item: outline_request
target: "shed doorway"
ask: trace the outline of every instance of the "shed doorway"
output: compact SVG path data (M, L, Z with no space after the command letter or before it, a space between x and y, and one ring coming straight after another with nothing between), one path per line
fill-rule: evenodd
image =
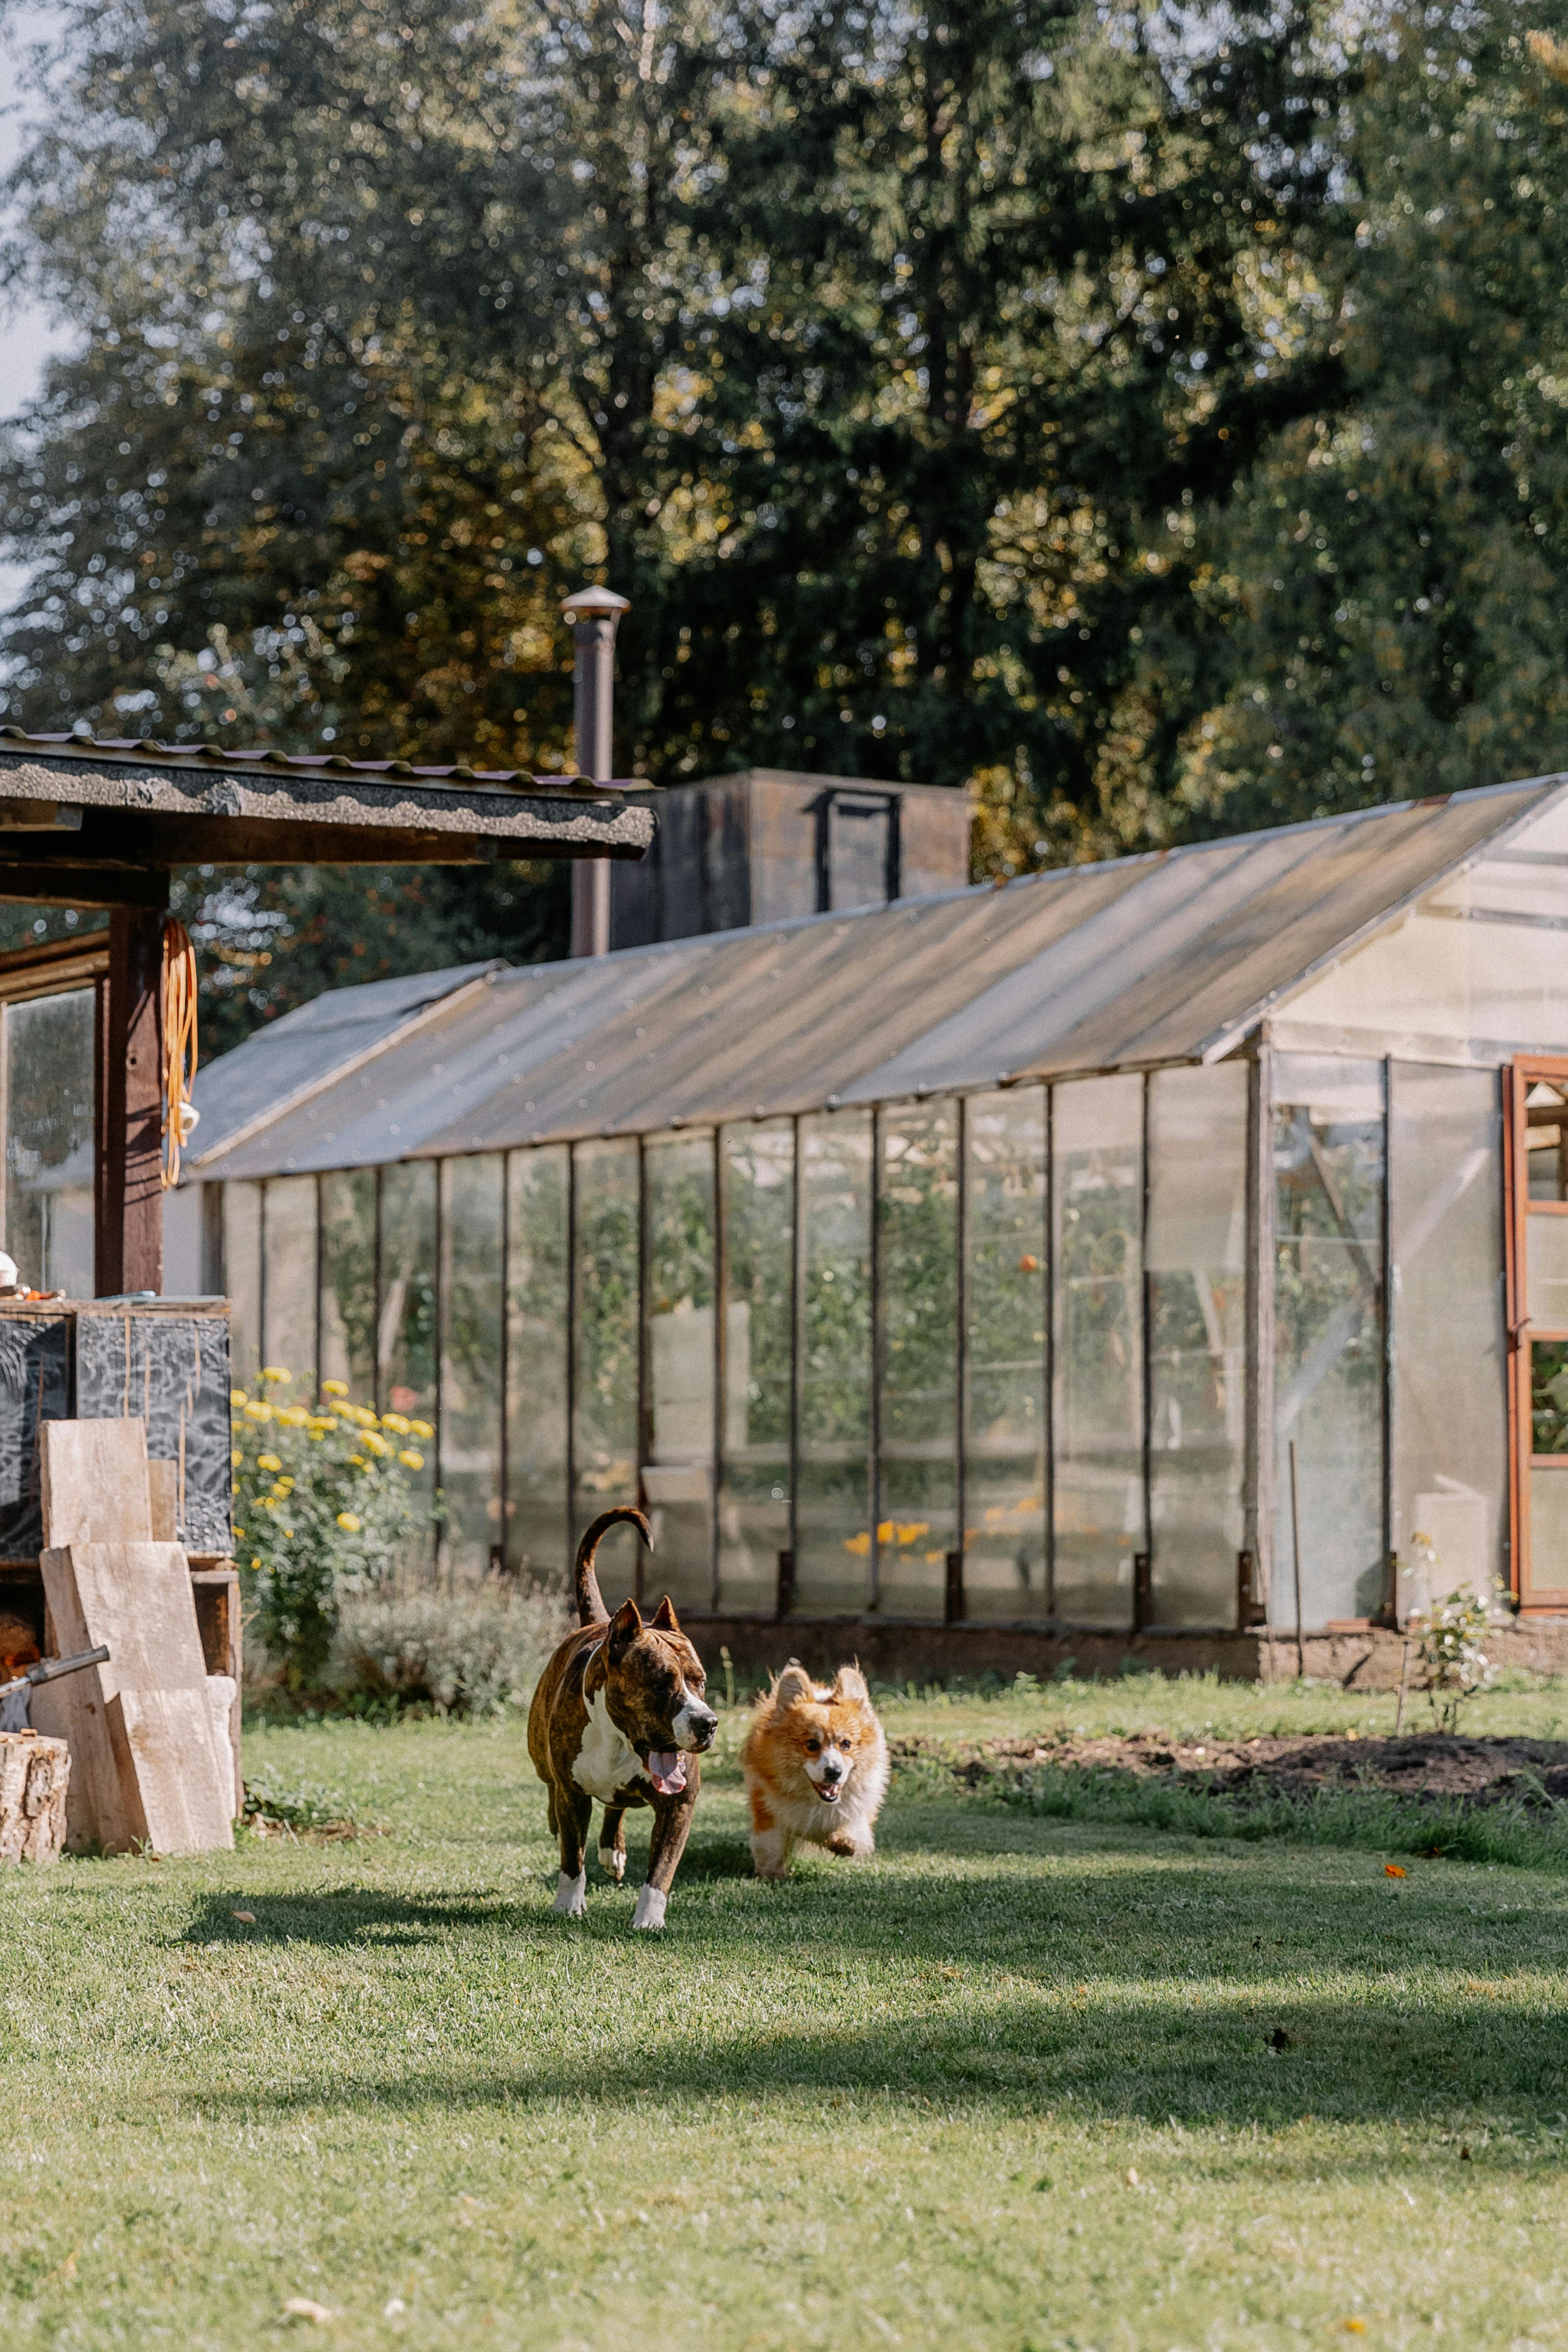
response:
M1518 1599L1522 1611L1568 1611L1568 1058L1541 1056L1517 1060L1509 1072L1509 1318L1512 1509Z

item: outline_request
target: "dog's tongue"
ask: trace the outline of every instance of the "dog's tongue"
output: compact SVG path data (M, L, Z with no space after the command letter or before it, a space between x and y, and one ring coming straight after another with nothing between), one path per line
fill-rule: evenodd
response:
M678 1794L686 1787L686 1759L680 1751L658 1751L649 1753L647 1762L649 1773L657 1791L662 1794Z

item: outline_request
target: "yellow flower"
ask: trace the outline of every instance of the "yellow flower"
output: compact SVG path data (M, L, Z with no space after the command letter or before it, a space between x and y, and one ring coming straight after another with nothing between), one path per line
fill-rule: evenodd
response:
M364 1438L364 1444L372 1452L379 1456L386 1454L389 1449L384 1440L375 1433L367 1432Z
M250 1564L253 1569L259 1569L262 1565L260 1556L257 1555L252 1557Z
M398 1462L408 1469L416 1471L424 1468L425 1457L418 1452L411 1448L405 1448L399 1451L397 1457Z
M237 1388L232 1388L230 1394L231 1406L236 1408L242 1407L248 1402L247 1391Z
M402 1414L395 1412L388 1412L382 1416L382 1426L398 1434L405 1434L410 1433L411 1425L407 1418Z
M273 1408L265 1402L256 1402L247 1404L244 1409L246 1418L258 1424L264 1424L271 1421L274 1417Z
M290 1475L283 1475L275 1481L276 1490L282 1493L289 1493L292 1491L296 1483L295 1478Z
M260 1498L261 1507L270 1513L275 1513L278 1507L277 1498L269 1494Z
M258 1468L269 1472L277 1472L282 1468L280 1458L274 1454L263 1453L258 1455Z
M237 1523L234 1528L233 1532L237 1538L243 1538L247 1532L244 1527L240 1526Z
M330 1379L321 1381L321 1394L336 1397L346 1397L348 1393L347 1384L340 1381Z
M353 1512L344 1510L336 1516L336 1525L346 1532L352 1533L358 1532L361 1527L361 1521L358 1516Z
M844 1539L844 1549L854 1556L860 1557L868 1555L870 1548L870 1538L868 1534L863 1531L854 1537Z
M286 1368L277 1367L263 1367L260 1376L263 1381L271 1383L286 1384L291 1382L291 1371Z
M279 1408L277 1416L279 1425L293 1428L310 1425L310 1417L306 1409L297 1406Z
M363 1470L367 1465L364 1458L362 1454L355 1454L349 1457L352 1465Z
M327 1433L325 1429L319 1427L313 1427L308 1433L311 1442L323 1443Z
M292 1538L294 1534L294 1530L291 1527L287 1527L283 1529L284 1538Z
M427 1441L435 1435L433 1425L422 1420L415 1419L409 1423L409 1433L416 1438Z
M242 1466L244 1457L240 1450L237 1449L231 1452L231 1465L236 1467Z

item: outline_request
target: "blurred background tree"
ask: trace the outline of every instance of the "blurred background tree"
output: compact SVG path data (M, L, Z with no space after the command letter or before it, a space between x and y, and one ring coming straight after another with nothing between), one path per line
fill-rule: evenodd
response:
M621 771L667 782L754 761L978 786L981 871L1099 855L1557 764L1564 623L1560 407L1567 52L1490 1L1442 19L1279 4L1194 11L1056 0L844 0L793 14L766 0L413 0L393 18L353 0L82 0L37 66L50 101L15 176L10 275L49 295L79 339L0 447L0 521L32 584L0 633L5 717L15 724L561 768L570 757L570 653L559 597L594 573L633 597L620 651ZM181 899L212 938L208 991L224 1038L331 982L486 955L563 952L564 886L521 868L432 877L184 877Z

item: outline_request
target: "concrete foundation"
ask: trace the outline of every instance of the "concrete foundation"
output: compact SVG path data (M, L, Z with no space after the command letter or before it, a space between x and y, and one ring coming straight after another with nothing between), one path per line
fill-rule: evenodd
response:
M713 1682L721 1673L721 1651L726 1649L742 1688L768 1677L794 1657L818 1676L828 1677L839 1664L855 1660L874 1681L923 1684L994 1675L1008 1682L1021 1671L1044 1680L1059 1672L1106 1679L1132 1670L1170 1675L1215 1673L1226 1679L1268 1683L1293 1680L1299 1670L1295 1635L1266 1631L1252 1633L1052 1632L1006 1626L944 1625L890 1620L793 1618L783 1622L688 1614L682 1621ZM1380 1629L1306 1634L1301 1647L1306 1677L1362 1690L1398 1688L1405 1647L1403 1635ZM1487 1651L1499 1668L1568 1676L1568 1616L1516 1619L1495 1633Z

